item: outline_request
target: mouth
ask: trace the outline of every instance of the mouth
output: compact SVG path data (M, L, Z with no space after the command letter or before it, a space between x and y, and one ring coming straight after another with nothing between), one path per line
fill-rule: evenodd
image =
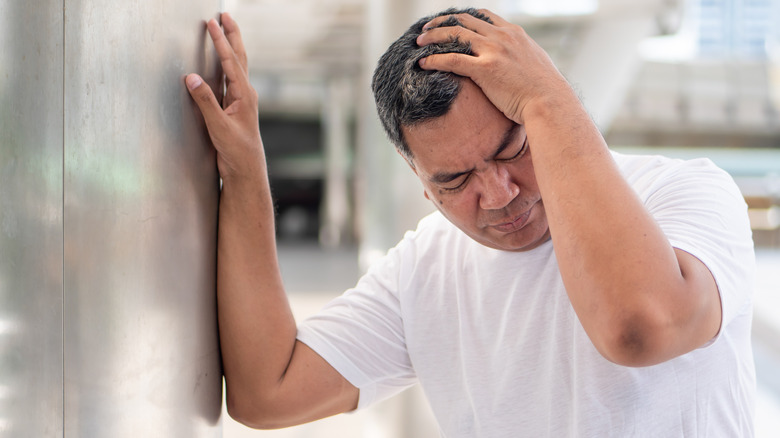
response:
M516 231L524 227L528 221L533 207L516 217L506 221L491 225L491 227L501 232L507 233L511 232Z

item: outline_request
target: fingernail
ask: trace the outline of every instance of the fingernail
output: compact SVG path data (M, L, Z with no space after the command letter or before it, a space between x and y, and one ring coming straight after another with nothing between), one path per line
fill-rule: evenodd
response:
M202 84L202 81L200 77L196 75L191 75L186 78L186 82L187 86L190 90L193 90L198 87Z
M422 67L423 67L426 62L426 58L421 58L418 62L419 66Z

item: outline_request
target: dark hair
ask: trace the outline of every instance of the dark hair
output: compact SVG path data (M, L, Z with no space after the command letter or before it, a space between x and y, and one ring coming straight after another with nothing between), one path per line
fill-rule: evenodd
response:
M460 91L460 77L452 73L423 70L418 65L419 60L432 54L445 53L458 53L471 54L471 45L457 40L442 44L433 44L422 47L417 45L416 39L422 32L422 26L437 16L466 13L491 23L489 18L473 8L459 9L452 8L421 19L415 23L399 38L391 45L380 59L373 76L372 88L380 120L390 140L403 155L411 159L412 153L402 134L401 127L414 125L446 114ZM443 22L441 27L461 25L457 18L453 16Z

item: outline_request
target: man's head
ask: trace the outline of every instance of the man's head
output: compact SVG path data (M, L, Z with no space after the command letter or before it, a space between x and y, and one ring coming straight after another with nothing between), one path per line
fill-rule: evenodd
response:
M477 242L492 248L511 251L522 251L535 248L549 239L549 231L544 208L536 180L525 128L506 118L470 78L443 72L422 70L417 64L420 59L434 54L454 52L471 55L470 45L456 41L440 45L417 46L416 40L424 25L436 16L465 12L489 22L488 18L472 9L462 11L449 10L431 17L422 18L391 46L379 62L372 84L380 118L388 135L423 184L425 195L447 219ZM459 25L454 18L446 21L442 26Z
M446 44L437 44L421 47L417 45L416 40L425 24L437 16L467 13L489 22L489 18L472 8L462 10L450 9L419 20L391 45L379 61L373 77L372 87L380 120L389 138L403 156L412 164L412 153L402 133L402 126L412 126L442 116L448 112L460 90L462 78L452 73L422 70L417 63L420 59L433 54L442 53L460 53L471 54L471 48L469 44L457 41ZM445 22L442 26L451 26L459 23L453 18Z

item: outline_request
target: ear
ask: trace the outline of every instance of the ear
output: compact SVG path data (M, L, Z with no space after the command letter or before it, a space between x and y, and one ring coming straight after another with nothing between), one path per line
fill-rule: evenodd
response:
M431 199L429 195L427 190L424 190L424 196L426 199L430 201Z

